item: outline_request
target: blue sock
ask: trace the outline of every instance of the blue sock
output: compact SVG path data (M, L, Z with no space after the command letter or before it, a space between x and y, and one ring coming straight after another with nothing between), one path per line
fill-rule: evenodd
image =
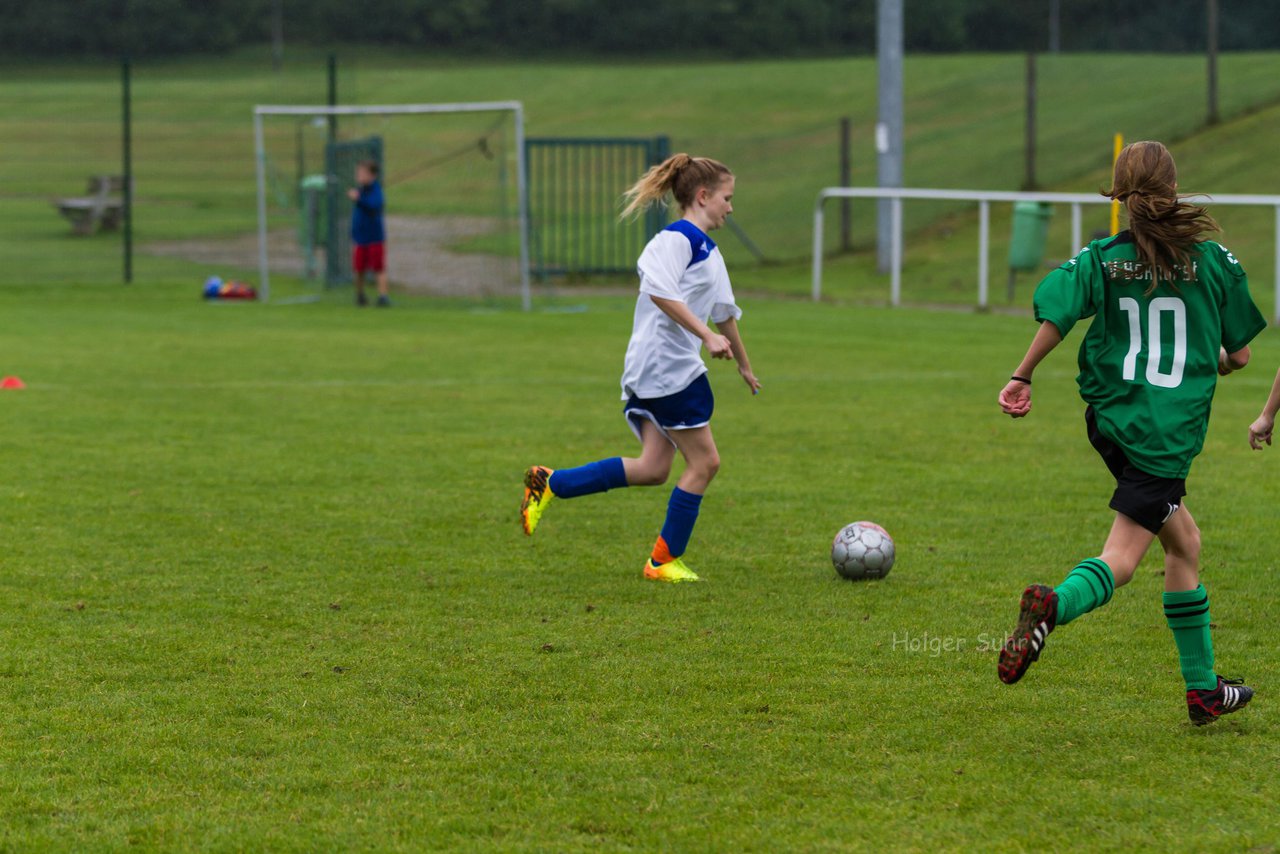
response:
M624 466L621 457L615 457L568 469L559 469L553 472L548 482L553 495L562 498L572 498L628 486Z
M686 551L698 514L702 496L674 487L669 501L667 516L653 553L653 560L660 564L679 557Z

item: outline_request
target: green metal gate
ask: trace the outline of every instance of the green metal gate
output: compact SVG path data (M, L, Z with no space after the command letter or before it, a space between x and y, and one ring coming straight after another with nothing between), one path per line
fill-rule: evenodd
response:
M326 251L325 284L329 286L348 284L353 281L351 262L352 249L350 227L353 204L346 194L354 185L355 166L361 161L368 159L378 162L384 176L382 137L372 136L364 139L329 142L325 150L325 172L327 180L327 209L328 213Z
M648 240L667 223L668 213L657 208L632 221L619 221L622 194L650 167L669 157L670 145L668 136L651 138L528 138L525 143L530 249L530 274L541 277L634 273L637 258Z

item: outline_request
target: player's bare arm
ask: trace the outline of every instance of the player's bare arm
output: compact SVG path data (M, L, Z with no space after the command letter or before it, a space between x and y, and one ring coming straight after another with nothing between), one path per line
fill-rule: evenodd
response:
M998 402L1005 413L1015 418L1025 417L1031 409L1031 382L1034 371L1040 363L1063 339L1060 331L1052 322L1044 321L1038 330L1024 358L1011 378L999 395Z
M1245 347L1233 353L1228 353L1225 348L1220 348L1218 371L1220 376L1226 376L1247 366L1250 358L1250 347Z
M733 352L728 338L710 329L710 327L695 316L684 302L652 296L650 298L661 311L681 326L702 340L712 358L723 359L733 358Z
M716 330L729 341L733 357L737 364L739 373L755 395L760 389L760 383L753 373L737 321L734 317L715 323Z
M1272 444L1274 425L1277 413L1280 409L1280 370L1278 370L1267 400L1259 417L1249 427L1249 444L1255 450L1261 450L1264 443L1268 446Z

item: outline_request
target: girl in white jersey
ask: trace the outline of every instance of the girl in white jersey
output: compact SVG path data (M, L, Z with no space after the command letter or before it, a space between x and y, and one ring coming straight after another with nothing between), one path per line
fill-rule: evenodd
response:
M665 522L644 570L644 578L673 582L699 580L682 559L697 517L702 496L721 464L710 426L714 400L700 351L703 345L714 359L735 359L740 374L754 395L761 387L752 370L737 324L741 311L736 304L723 259L709 233L722 226L731 212L735 178L723 163L681 153L652 168L628 191L624 218L674 196L682 217L652 237L638 260L639 294L621 382L625 417L642 445L640 457L605 459L567 470L535 466L527 469L521 515L525 533L532 536L547 505L554 497L571 498L622 487L666 484L677 449L687 464L670 498Z

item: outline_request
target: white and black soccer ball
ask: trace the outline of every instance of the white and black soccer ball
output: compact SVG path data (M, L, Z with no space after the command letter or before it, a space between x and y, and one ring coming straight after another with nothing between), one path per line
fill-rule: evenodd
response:
M854 580L885 577L893 566L895 559L895 543L883 527L869 521L859 521L845 526L837 534L832 545L831 556L833 564L838 574L845 578Z

